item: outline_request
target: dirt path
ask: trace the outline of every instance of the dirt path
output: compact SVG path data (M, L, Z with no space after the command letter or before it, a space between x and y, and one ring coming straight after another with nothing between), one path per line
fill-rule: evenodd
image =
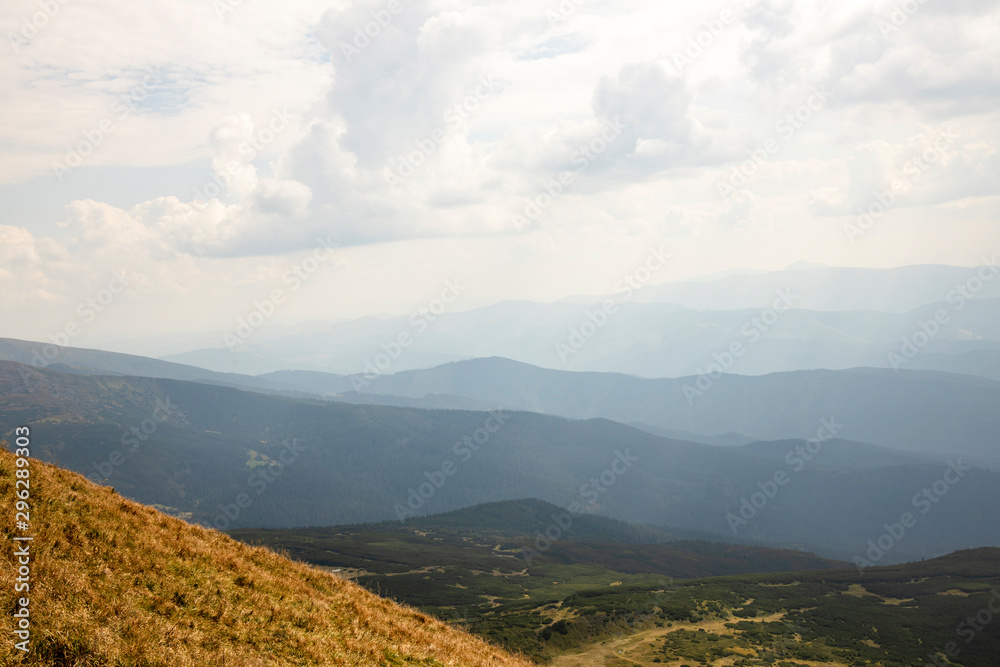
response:
M734 618L724 619L711 619L694 623L686 622L674 622L672 627L656 628L621 637L616 637L593 644L575 652L555 657L550 665L554 667L605 667L618 664L622 665L635 664L650 665L649 644L673 632L681 630L703 630L721 635L731 635L735 632L724 624L733 622ZM749 619L741 618L737 620L759 623L780 621L786 615L782 612L763 617ZM695 664L696 660L680 659L676 661L656 663L657 667L676 667ZM806 664L812 667L841 667L842 663L830 663L808 662L797 660L797 664ZM739 656L731 656L714 662L712 666L721 667L734 664Z

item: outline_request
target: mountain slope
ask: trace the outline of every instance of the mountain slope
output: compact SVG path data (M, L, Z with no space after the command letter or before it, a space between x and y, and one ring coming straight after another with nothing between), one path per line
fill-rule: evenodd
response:
M536 498L570 509L633 522L704 531L767 544L798 545L834 558L849 559L911 505L911 497L946 474L949 465L835 439L823 441L821 453L799 463L795 449L807 446L802 439L774 446L724 448L661 438L605 419L577 421L525 412L496 413L409 409L288 399L198 383L123 377L76 376L0 362L0 437L19 424L30 423L38 433L38 456L112 485L133 499L170 508L171 513L219 528L325 526L408 518L502 500ZM979 512L978 507L1000 503L1000 475L973 467L891 555L894 560L938 555L959 548L996 544L1000 518ZM732 516L780 471L788 477L762 508L747 524L733 525ZM816 435L823 412L802 433Z
M754 441L807 437L818 414L833 415L849 429L850 439L902 450L948 456L963 455L1000 470L1000 454L992 434L1000 428L1000 414L991 408L1000 401L1000 382L974 376L976 370L1000 376L997 354L987 350L952 356L926 353L916 356L912 368L897 372L875 368L797 371L757 376L733 375L652 379L621 374L551 370L503 358L479 358L366 379L312 371L282 371L258 377L217 373L166 362L98 351L59 347L61 360L74 362L54 364L50 369L68 373L96 375L133 375L194 381L295 398L325 398L339 402L431 409L486 410L498 407L538 412L578 419L600 417L626 423L664 437L715 444L743 444ZM32 343L0 339L0 359L26 360L32 356ZM915 369L934 357L929 366L956 364L964 374Z
M970 376L929 371L870 369L796 371L759 376L725 375L713 378L648 379L619 374L547 370L500 357L451 363L421 371L408 371L376 378L363 391L411 399L453 396L486 404L580 419L597 417L707 435L738 433L764 440L810 437L820 416L833 416L844 426L843 437L905 451L933 453L944 457L960 455L992 459L999 457L995 435L1000 429L1000 382ZM334 393L348 384L346 377L331 375L323 379L314 374L308 376L308 386L317 393ZM275 375L288 384L298 373L288 372ZM350 397L352 402L362 400L366 393Z
M123 375L166 378L184 380L224 380L228 375L197 367L134 355L92 349L60 346L44 343L5 338L0 338L0 359L43 368L49 367L66 372L81 372L85 374Z
M165 359L221 371L265 373L287 369L350 373L373 372L374 367L390 372L419 369L454 361L499 356L553 369L626 373L644 377L679 377L696 374L737 341L747 347L730 372L749 375L819 368L890 367L889 354L899 351L903 337L910 339L941 310L945 323L936 327L918 357L921 369L959 371L1000 379L995 366L982 366L952 357L1000 352L1000 281L994 281L969 301L956 300L957 275L972 276L969 268L946 271L928 283L924 298L892 298L893 286L881 294L872 286L847 288L830 275L830 284L798 287L788 282L765 288L744 285L741 277L715 298L685 299L685 307L672 302L642 302L659 288L647 287L629 301L615 295L606 316L600 296L581 303L504 302L481 308L444 314L390 359L383 350L402 332L416 333L408 317L317 323L270 332L263 331L242 349L208 348L172 355ZM836 297L845 308L827 309L823 293ZM804 271L799 275L816 277L817 271Z
M527 666L524 662L446 625L378 597L350 583L286 559L266 549L246 547L217 532L190 525L119 497L112 489L98 487L77 474L31 460L32 543L30 607L32 621L30 652L25 658L9 639L0 648L2 664L198 666L219 665L496 665ZM18 566L11 549L5 549L0 580L0 601L6 610L14 610L14 578ZM6 450L0 451L0 498L14 497L15 456ZM24 532L15 529L13 512L4 512L2 522L5 541ZM8 612L3 619L4 634L10 639L13 619Z
M597 515L570 517L564 509L542 501L531 499L482 504L456 511L398 522L331 527L276 530L243 529L229 532L235 539L291 553L295 558L324 566L350 568L402 578L408 569L414 580L395 579L396 584L415 585L425 595L433 585L461 579L477 571L493 576L512 576L519 584L513 599L522 600L529 578L541 576L547 585L552 577L550 565L598 564L618 573L667 575L682 578L750 573L828 569L847 565L804 552L762 547L728 540L723 545L717 536L628 523ZM464 568L451 577L426 578L426 568L446 565ZM561 522L558 536L542 552L536 542L556 521ZM391 593L390 583L380 579L381 590Z

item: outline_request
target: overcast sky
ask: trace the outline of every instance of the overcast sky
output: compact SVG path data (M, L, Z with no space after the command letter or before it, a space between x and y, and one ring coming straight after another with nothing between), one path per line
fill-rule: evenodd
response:
M743 267L778 270L798 261L880 267L928 263L974 265L1000 248L1000 2L979 0L646 2L635 0L468 1L164 0L5 0L0 8L4 41L0 48L0 304L4 318L0 335L42 340L74 321L82 327L74 345L174 333L223 331L276 289L285 297L271 323L407 312L439 294L448 279L467 284L461 308L508 299L553 300L575 294L602 294L659 247L673 255L657 283ZM122 270L127 284L95 319L85 322L78 305L112 286ZM317 238L339 246L331 255L318 251ZM863 208L875 214L858 225Z

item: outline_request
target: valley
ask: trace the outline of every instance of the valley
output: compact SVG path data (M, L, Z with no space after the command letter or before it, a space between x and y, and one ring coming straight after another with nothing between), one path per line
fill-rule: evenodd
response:
M536 501L483 506L409 522L324 529L233 532L240 541L265 545L358 582L366 588L408 604L502 646L555 666L714 665L852 666L866 664L901 667L929 662L948 645L963 646L961 665L987 667L1000 646L1000 628L985 623L979 632L972 631L979 611L1000 615L1000 548L971 550L928 561L863 570L800 553L676 540L647 545L596 541L616 532L622 539L661 540L669 536L596 518L579 539L556 542L536 561L524 559L524 547L554 509ZM501 525L491 518L500 515L514 517Z
M0 667L1000 667L1000 0L793 0L606 1L386 0L3 0L0 13L7 44L0 80Z

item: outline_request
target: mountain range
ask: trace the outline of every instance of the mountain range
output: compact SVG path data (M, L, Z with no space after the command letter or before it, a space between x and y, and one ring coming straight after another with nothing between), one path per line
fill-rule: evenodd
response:
M947 460L843 440L832 428L822 433L823 412L813 415L804 439L727 448L664 438L606 419L575 420L529 412L433 410L344 403L274 396L203 383L123 376L75 375L2 361L0 365L0 434L27 423L38 431L39 456L112 485L123 494L197 522L221 528L327 525L410 518L494 501L537 498L578 512L774 545L799 546L843 561L861 553L905 512L915 513L931 502L913 498L938 480L955 476ZM1000 500L998 474L960 462L960 482L946 487L947 501L939 499L887 557L893 561L995 543L1000 526L975 508Z
M430 322L418 312L398 317L370 317L332 322L317 321L279 329L261 328L239 346L225 346L221 335L213 345L168 355L165 359L215 370L255 375L280 370L316 370L342 374L393 373L430 367L453 361L498 356L551 369L626 373L651 378L697 375L739 343L743 349L725 372L749 375L798 370L885 367L967 373L1000 380L1000 286L991 267L913 266L889 269L819 267L652 285L608 295L582 296L551 303L511 301L460 311L445 310Z

